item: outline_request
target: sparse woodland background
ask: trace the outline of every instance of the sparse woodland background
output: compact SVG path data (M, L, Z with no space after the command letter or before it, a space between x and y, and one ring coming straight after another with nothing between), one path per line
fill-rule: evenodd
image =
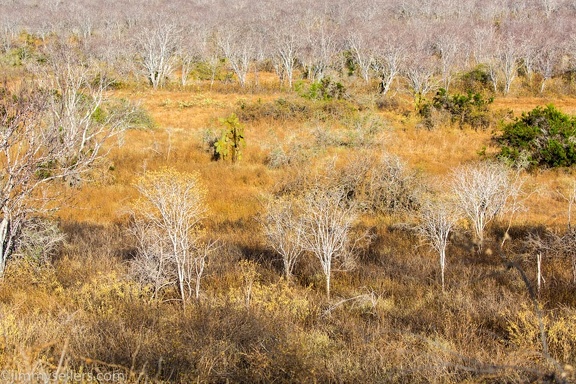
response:
M336 382L341 383L572 382L576 381L576 235L572 217L576 195L576 23L576 2L557 0L507 1L149 1L0 1L0 274L0 369L19 375L19 382L62 382L40 375L83 373L118 373L126 383Z

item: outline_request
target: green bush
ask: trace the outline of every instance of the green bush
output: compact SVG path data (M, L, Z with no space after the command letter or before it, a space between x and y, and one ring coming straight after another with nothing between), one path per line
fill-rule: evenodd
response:
M340 82L333 81L330 77L325 77L320 80L312 83L307 87L305 87L303 82L297 82L295 85L295 89L300 96L310 100L322 100L326 101L334 99L343 99L347 98L346 89Z
M490 90L491 89L492 81L490 75L487 70L485 66L479 65L470 71L463 74L460 78L460 82L461 86L465 89L469 89L475 92Z
M544 107L537 107L528 113L524 113L512 123L505 125L500 136L495 137L496 142L501 145L500 158L508 159L514 163L527 162L530 167L553 167L570 166L576 163L576 118L562 113L552 105Z
M461 127L468 125L475 129L481 128L485 129L489 127L491 123L489 115L488 106L493 102L493 98L486 99L479 93L474 93L470 90L466 95L458 94L450 95L445 89L441 88L434 97L431 102L426 103L421 106L419 112L424 119L425 125L429 128L434 127L434 115L439 113L447 116L452 124L457 123Z

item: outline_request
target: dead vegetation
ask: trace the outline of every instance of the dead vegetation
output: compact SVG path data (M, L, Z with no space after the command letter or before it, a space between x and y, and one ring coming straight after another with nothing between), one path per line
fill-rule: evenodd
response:
M490 132L446 125L424 130L409 95L380 96L366 87L352 87L345 100L311 100L273 84L259 92L207 81L197 81L194 90L180 88L152 90L129 84L108 94L137 103L146 125L126 132L122 146L111 146L106 166L95 169L90 182L80 185L50 184L59 211L24 226L18 250L0 282L0 368L17 382L59 382L50 375L62 374L65 379L80 374L126 383L199 382L212 383L305 382L338 383L575 382L576 322L574 228L567 226L573 202L572 168L523 173L523 203L528 209L512 211L496 206L487 226L475 226L456 214L448 229L432 225L422 241L417 230L440 209L429 203L444 200L454 168L481 161L495 153ZM150 224L160 217L141 199L138 220L129 214L144 189L137 184L166 167L175 178L163 188L177 187L185 174L202 185L202 225L185 228L172 238ZM243 157L234 164L212 160L212 138L222 128L219 119L236 113L245 126ZM205 244L215 245L210 252L187 255L191 244L184 244L181 260L170 260L170 270L157 269L170 247L180 247L177 236L193 233L197 252ZM496 97L491 114L498 115L498 107L524 112L545 99L530 97ZM324 232L345 236L330 249L311 228L339 212L342 220ZM557 104L569 113L576 104L573 97L563 96ZM176 200L185 194L177 189L171 197ZM261 72L262 83L273 75ZM176 277L181 269L187 269L181 280ZM439 227L443 237L434 242ZM137 223L140 237L132 236Z

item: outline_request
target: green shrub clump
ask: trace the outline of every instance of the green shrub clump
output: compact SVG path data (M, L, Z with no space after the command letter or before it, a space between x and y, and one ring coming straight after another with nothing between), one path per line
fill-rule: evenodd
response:
M424 119L425 125L429 128L433 128L435 120L438 120L438 115L449 120L451 124L457 123L461 127L468 125L475 129L481 128L485 129L489 127L491 123L488 107L493 101L491 97L487 99L482 96L482 94L469 91L465 94L458 94L450 95L445 89L441 88L430 102L423 104L420 108L420 114Z
M297 82L295 85L296 92L303 98L311 100L322 100L326 101L335 99L339 100L347 98L347 92L345 86L341 83L333 80L329 77L325 77L320 80L312 83L307 87L305 87L303 82Z
M524 163L531 167L555 167L570 166L576 163L576 118L562 113L552 105L544 107L538 107L527 113L523 113L521 117L503 127L501 135L495 137L496 142L501 145L500 158L507 159L515 164Z

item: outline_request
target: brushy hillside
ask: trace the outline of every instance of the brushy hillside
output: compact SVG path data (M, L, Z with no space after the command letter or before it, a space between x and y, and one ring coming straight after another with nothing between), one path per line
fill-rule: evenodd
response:
M0 262L0 362L0 381L22 383L271 383L567 383L576 382L576 254L573 212L576 195L574 167L529 166L520 147L515 158L502 159L501 134L525 113L553 104L559 113L576 116L576 84L574 76L573 1L535 1L513 4L437 1L370 1L304 4L242 1L233 7L218 1L131 2L113 17L97 5L78 2L11 2L0 17L0 151ZM296 56L283 60L280 51L288 41L296 44ZM571 152L576 134L568 127L562 141ZM175 23L161 23L154 4L164 5L161 15ZM543 149L544 132L530 149ZM152 66L158 51L165 66ZM525 144L511 135L510 146Z
M562 233L567 223L568 203L558 192L570 195L573 177L570 169L542 171L525 175L526 210L515 213L505 246L500 246L508 221L503 217L490 226L487 243L480 252L465 226L459 226L448 245L446 291L440 290L438 257L409 228L417 217L411 212L364 211L354 228L369 233L370 240L358 248L355 269L334 272L331 299L327 301L317 259L307 254L296 264L293 281L284 280L278 256L266 245L258 218L264 209L264 195L301 186L306 173L324 172L327 161L337 173L355 172L354 164L375 163L384 154L397 155L418 179L419 187L450 176L451 170L463 163L476 162L494 152L491 131L444 125L425 130L409 101L400 99L395 109L305 100L298 95L274 92L222 93L206 90L120 91L113 95L137 101L155 123L153 127L130 130L109 156L109 164L94 174L94 182L62 189L58 224L67 238L49 266L40 266L26 257L10 263L0 288L2 324L2 368L15 375L87 374L124 382L464 382L567 382L574 378L574 291L570 254L533 248L526 239ZM138 250L128 231L131 206L138 196L134 183L139 175L168 166L182 172L198 172L208 191L205 232L218 243L207 264L200 301L183 310L170 289L153 298L149 289L130 278L131 262ZM209 141L223 129L219 119L234 112L244 120L246 144L242 159L235 164L213 160ZM497 99L491 108L522 111L542 103L535 98ZM536 294L536 254L542 253L543 286ZM293 103L294 115L269 117L283 103ZM566 97L556 104L568 112L575 103Z

